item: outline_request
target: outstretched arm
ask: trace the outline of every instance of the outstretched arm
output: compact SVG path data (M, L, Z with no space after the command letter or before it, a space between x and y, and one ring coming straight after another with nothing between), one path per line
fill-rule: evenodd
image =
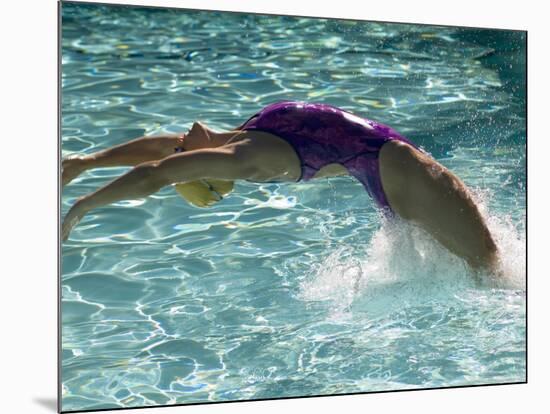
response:
M174 153L174 148L181 144L181 134L179 135L168 135L141 137L91 154L65 158L62 162L62 186L66 185L83 172L89 169L101 167L122 166L134 166L144 162L162 159Z
M81 198L71 207L64 220L62 227L62 236L63 240L67 239L71 230L89 211L121 200L141 198L156 192L162 188L173 183L193 181L204 178L211 178L231 180L251 178L256 172L257 168L247 151L242 149L242 145L235 145L222 148L197 150L188 152L174 154L159 161L148 162L140 164L125 174L105 186L90 194Z

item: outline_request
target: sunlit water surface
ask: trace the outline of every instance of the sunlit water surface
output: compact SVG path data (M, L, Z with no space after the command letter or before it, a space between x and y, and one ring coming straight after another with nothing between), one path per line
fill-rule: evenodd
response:
M62 155L93 152L138 136L187 130L196 119L218 130L232 129L262 107L277 100L292 99L328 103L390 125L423 147L465 181L475 194L503 253L506 277L497 283L482 281L420 230L403 223L383 223L360 183L347 176L304 183L270 184L237 183L234 193L212 208L200 209L188 205L170 186L146 199L120 202L92 212L76 227L62 249L62 380L63 410L174 404L525 381L525 116L523 34L491 31L268 16L89 6L63 4L62 39ZM127 171L127 167L87 171L63 190L62 215L76 199Z

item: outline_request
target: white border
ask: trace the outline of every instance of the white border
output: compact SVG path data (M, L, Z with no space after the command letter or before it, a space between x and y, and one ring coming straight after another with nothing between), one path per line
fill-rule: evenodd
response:
M56 395L56 260L56 159L57 4L55 0L12 0L2 5L2 77L2 182L2 222L9 232L3 236L1 277L3 282L1 306L3 389L1 406L3 412L51 413ZM404 22L474 26L529 30L529 213L529 385L521 385L272 401L121 411L125 413L244 413L293 411L404 412L433 413L494 412L502 413L537 412L534 407L548 405L545 396L548 368L547 299L549 276L542 261L549 231L546 215L548 194L547 173L544 168L550 138L546 126L548 103L548 30L543 7L521 2L462 0L453 2L409 0L368 2L359 0L316 1L272 0L135 0L110 2L166 6Z

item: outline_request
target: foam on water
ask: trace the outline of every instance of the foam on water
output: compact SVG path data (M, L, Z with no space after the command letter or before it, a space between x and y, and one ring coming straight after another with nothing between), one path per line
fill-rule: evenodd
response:
M515 225L509 215L489 214L486 207L491 195L486 191L474 190L474 197L500 251L500 263L496 274L481 274L472 270L465 261L448 251L425 231L413 224L397 218L391 221L383 221L382 225L373 235L366 247L360 248L343 243L331 254L313 267L311 275L301 283L300 298L304 300L320 301L329 300L333 309L332 316L342 316L347 312L357 310L375 313L388 307L388 303L392 303L391 307L408 306L446 297L451 298L469 289L507 289L523 292L525 288L526 260L526 249L525 236L522 231L523 223Z

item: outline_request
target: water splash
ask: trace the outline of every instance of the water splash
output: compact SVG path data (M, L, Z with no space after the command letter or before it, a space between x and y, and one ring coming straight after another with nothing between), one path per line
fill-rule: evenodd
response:
M498 275L489 275L490 280L494 287L498 287L508 289L525 290L526 261L525 215L519 220L514 220L512 215L508 213L504 214L497 214L489 211L489 206L493 196L493 192L488 190L474 189L472 194L489 229L495 240L499 253L499 264Z
M506 215L488 214L487 205L491 194L477 191L475 196L484 217L501 253L501 261L498 275L475 273L464 260L451 253L422 229L413 224L400 219L384 221L365 247L343 244L319 263L313 266L311 276L301 283L299 296L304 301L329 301L331 308L330 317L341 317L350 312L364 311L373 315L390 308L416 305L436 300L452 300L466 291L478 289L501 289L518 290L522 293L525 288L525 238L521 224L517 225Z

